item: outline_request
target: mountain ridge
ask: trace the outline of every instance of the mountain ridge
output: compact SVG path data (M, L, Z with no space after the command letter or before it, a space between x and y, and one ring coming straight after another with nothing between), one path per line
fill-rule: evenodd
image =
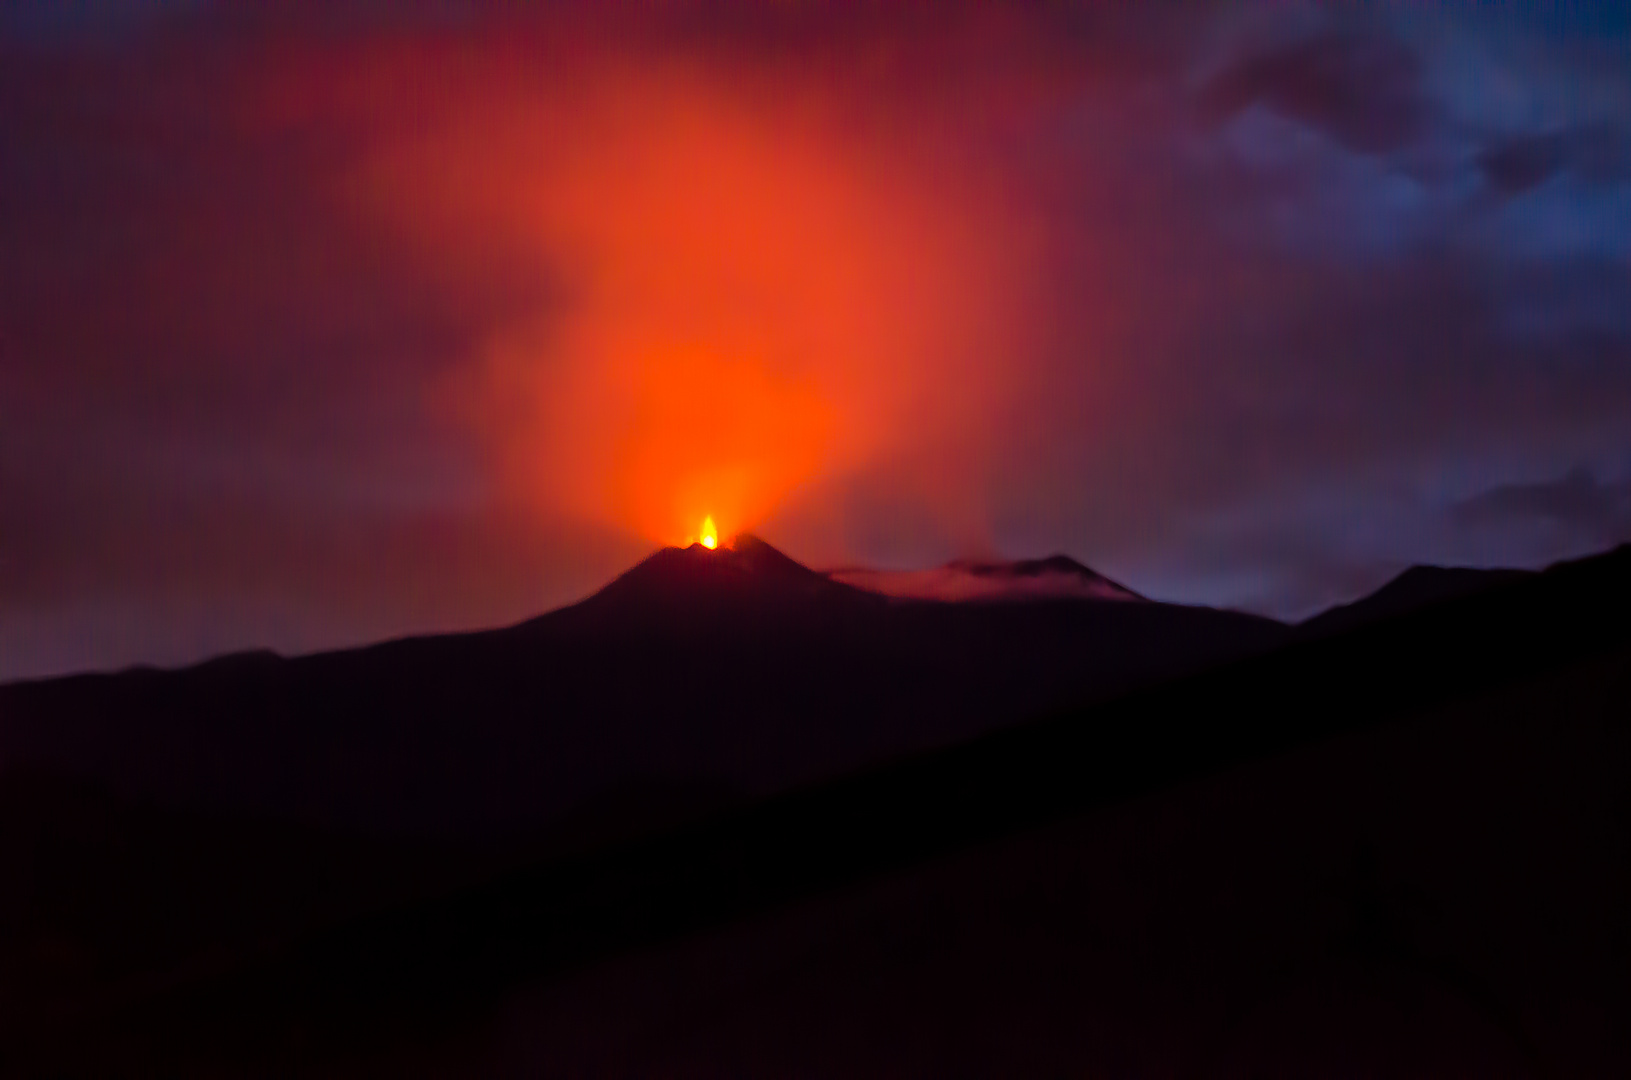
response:
M655 553L587 599L503 629L402 638L357 648L285 658L259 653L235 654L186 669L72 677L0 687L0 781L14 769L33 768L147 796L372 831L465 835L545 830L574 807L633 785L675 790L701 784L761 795L859 766L1277 647L1289 639L1289 627L1258 616L1156 603L900 604L814 572L753 537L730 549L670 548Z
M1533 577L1538 572L1511 568L1450 567L1428 564L1415 564L1400 572L1376 589L1349 602L1328 608L1296 624L1297 633L1304 636L1318 636L1352 629L1408 614L1417 610Z
M416 643L465 640L473 642L520 632L551 630L569 622L581 627L629 617L645 606L647 614L662 613L667 623L692 616L704 624L727 608L830 600L865 607L883 602L933 601L957 604L973 602L1114 601L1229 612L1289 626L1297 637L1324 636L1408 613L1418 608L1527 578L1541 571L1413 564L1371 591L1292 623L1229 609L1156 600L1136 592L1065 554L1014 560L959 558L929 569L892 571L853 565L815 571L753 534L743 533L715 550L699 545L661 547L584 598L500 627L417 633L309 653L286 654L264 647L238 649L172 667L141 663L124 667L0 681L1 688L116 678L148 678L178 673L219 676L265 670L292 661L378 651Z

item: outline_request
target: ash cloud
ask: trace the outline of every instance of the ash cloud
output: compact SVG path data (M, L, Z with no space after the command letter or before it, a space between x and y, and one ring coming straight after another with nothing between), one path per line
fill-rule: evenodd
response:
M1334 30L1241 59L1214 77L1204 92L1208 108L1221 116L1232 116L1248 106L1260 104L1322 130L1353 150L1369 153L1392 151L1419 137L1426 125L1430 108L1421 84L1421 64L1413 49L1381 27Z

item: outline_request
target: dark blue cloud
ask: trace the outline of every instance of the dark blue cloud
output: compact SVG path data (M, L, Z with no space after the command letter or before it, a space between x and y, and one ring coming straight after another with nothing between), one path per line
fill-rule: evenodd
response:
M1205 91L1207 107L1219 114L1230 117L1249 105L1260 103L1278 112L1322 130L1349 147L1363 152L1381 152L1395 149L1417 138L1427 123L1429 103L1423 97L1420 60L1407 44L1378 27L1363 31L1331 31L1241 59L1214 77Z
M1555 525L1579 534L1587 544L1605 547L1631 540L1631 477L1606 484L1587 468L1576 468L1554 480L1531 483L1505 483L1456 504L1451 512L1457 523L1469 528L1524 526L1535 524Z
M1479 154L1478 163L1493 186L1504 195L1521 194L1566 171L1574 173L1581 181L1597 186L1617 186L1631 184L1631 130L1608 123L1573 129L1522 134L1493 142Z
M10 40L34 45L57 46L91 43L116 44L151 26L180 16L198 13L210 5L210 0L32 0L8 0L0 9L0 41Z

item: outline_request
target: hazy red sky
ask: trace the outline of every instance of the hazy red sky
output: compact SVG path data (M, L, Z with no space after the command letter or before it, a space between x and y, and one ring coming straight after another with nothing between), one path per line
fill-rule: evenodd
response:
M684 541L708 513L727 531L749 528L811 564L931 565L957 555L1069 553L1146 594L1293 615L1356 594L1411 561L1536 564L1631 537L1631 42L1625 20L1589 5L1295 7L738 4L557 5L541 16L485 4L124 3L8 8L0 27L0 677L151 659L168 663L249 644L298 649L513 620L584 594L658 544Z

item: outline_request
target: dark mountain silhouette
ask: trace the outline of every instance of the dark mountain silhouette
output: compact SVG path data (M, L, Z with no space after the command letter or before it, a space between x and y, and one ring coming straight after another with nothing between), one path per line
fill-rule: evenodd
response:
M137 797L367 831L470 839L547 832L588 805L696 789L710 805L728 788L744 799L837 773L1277 646L1289 637L1283 624L1242 614L1161 604L1107 604L1070 598L1020 605L895 604L807 569L759 540L743 536L732 550L663 549L583 602L504 630L406 639L365 648L287 659L249 653L178 671L86 676L0 687L0 732L8 751L2 769L68 776Z
M1405 614L1427 606L1486 590L1526 578L1532 572L1512 569L1452 568L1418 565L1404 571L1374 592L1353 602L1331 608L1298 624L1297 629L1300 636L1317 636L1346 630Z
M989 726L980 735L817 784L541 860L484 884L341 922L137 996L28 1030L9 1060L63 1075L357 1075L1015 1075L1433 1075L1617 1077L1627 1073L1630 868L1624 858L1627 672L1631 663L1631 547L1461 596L1028 723ZM697 565L664 554L663 588L685 589ZM904 605L910 612L1011 613L1013 605ZM1094 611L1160 612L1161 605L1096 604Z
M228 655L176 672L148 668L0 686L0 854L16 886L0 938L0 998L33 1005L8 1012L16 1024L185 970L370 906L449 888L507 865L591 849L651 830L705 819L733 806L1171 677L1278 647L1290 633L1281 623L1234 613L1150 603L1111 604L1071 597L1004 605L898 602L830 579L749 536L727 549L661 550L583 602L502 630L398 640L358 649L288 659L263 650Z
M1068 558L950 566L963 579L1084 581L1088 592L1005 593L1000 604L890 598L805 567L750 536L728 549L663 549L583 602L500 631L410 639L291 660L263 651L228 655L182 671L137 670L0 687L0 850L12 887L0 901L0 1046L38 1046L55 1064L67 1044L112 1048L79 1071L91 1074L131 1062L130 1026L180 1047L206 1029L233 1046L264 1024L323 1030L346 1044L381 1024L447 1023L531 980L567 978L573 966L917 865L1191 777L1474 694L1619 647L1626 552L1540 575L1417 569L1358 603L1293 629L1265 619L1093 592L1108 581ZM927 1000L962 977L827 931L834 955L858 956ZM956 887L1024 906L1058 886L1024 855L1022 872L993 871ZM1432 965L1374 897L1356 907L1354 940ZM1575 820L1517 780L1513 796L1563 843ZM1182 941L1199 915L1166 890L1141 900ZM1261 873L1242 895L1266 911L1305 885ZM1070 888L1074 908L1092 912L1104 885L1102 865ZM1044 919L1049 946L1081 948L1080 932ZM1413 811L1429 826L1455 788L1450 781ZM593 1023L552 1037L594 1056ZM1569 674L1543 697L1599 693ZM1497 766L1503 785L1532 765L1522 754ZM1044 862L1064 865L1083 857L1045 844ZM1251 860L1260 841L1221 837ZM1193 878L1183 888L1206 896L1211 879ZM1282 827L1253 818L1253 835ZM1172 874L1196 858L1177 851Z

